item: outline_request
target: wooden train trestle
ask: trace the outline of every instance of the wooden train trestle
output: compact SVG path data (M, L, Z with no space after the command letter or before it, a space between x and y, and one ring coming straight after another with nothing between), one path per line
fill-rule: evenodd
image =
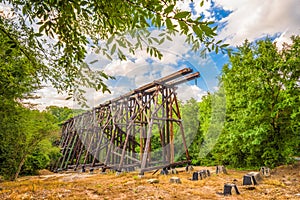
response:
M58 170L77 169L83 167L95 167L112 168L116 170L130 170L139 169L143 172L179 164L186 163L190 161L183 128L175 90L177 85L189 80L199 77L199 72L191 74L192 69L185 68L170 75L143 86L124 95L102 104L90 111L70 119L63 124L60 145L62 155L52 168L54 171ZM185 152L186 160L174 162L174 137L181 137L182 145ZM156 134L156 147L154 147L152 139Z

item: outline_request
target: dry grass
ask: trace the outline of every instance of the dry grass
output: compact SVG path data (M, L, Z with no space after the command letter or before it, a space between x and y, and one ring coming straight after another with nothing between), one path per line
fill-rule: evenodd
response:
M228 170L228 175L211 173L211 176L203 180L195 181L191 181L192 173L185 173L183 169L179 169L180 173L177 175L156 175L152 176L152 173L146 173L143 178L139 178L137 172L129 173L125 173L118 176L114 173L101 174L97 170L94 174L82 173L53 174L43 171L42 175L29 177L23 177L14 182L6 182L0 183L0 199L108 199L126 199L130 200L141 199L197 199L249 199L253 200L258 199L295 199L300 198L296 196L300 191L299 180L300 182L300 165L290 168L289 166L281 167L270 177L266 178L256 186L242 186L242 176L249 172L243 171ZM226 196L222 195L224 183L231 183L233 182L237 183L241 195L236 195L234 191L232 196ZM182 184L169 183L169 179L173 176L178 176L181 180ZM157 178L160 182L156 184L146 183L149 178ZM195 167L195 170L203 169L203 167ZM215 168L205 168L213 172Z

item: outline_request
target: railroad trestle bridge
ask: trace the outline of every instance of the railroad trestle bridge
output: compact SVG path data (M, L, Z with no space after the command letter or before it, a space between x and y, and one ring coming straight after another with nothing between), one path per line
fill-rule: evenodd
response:
M99 105L91 110L68 120L62 124L62 133L60 142L61 152L61 156L52 167L53 171L67 170L71 169L75 170L86 167L95 168L99 167L103 170L110 168L118 171L139 169L141 173L152 170L173 166L190 162L181 116L176 93L176 86L184 82L199 78L199 72L193 73L192 69L185 68L174 73L162 78L140 87L128 93ZM182 143L180 148L185 152L185 159L180 161L175 162L174 137L179 137ZM155 142L160 144L159 147L152 145L154 131L157 136Z

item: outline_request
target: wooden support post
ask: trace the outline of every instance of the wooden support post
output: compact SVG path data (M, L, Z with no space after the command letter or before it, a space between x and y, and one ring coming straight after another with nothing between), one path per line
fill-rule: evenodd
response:
M174 135L173 125L173 121L169 121L171 120L167 121L170 123L169 130L170 128L170 163L173 163L174 161ZM171 97L170 102L169 114L168 119L173 119L173 114L172 103L173 101Z
M142 170L146 167L147 161L149 150L150 144L150 140L152 135L153 119L151 119L148 129L147 134L146 143L145 145L144 152L141 164L141 170Z
M68 154L67 158L65 162L64 168L67 168L68 163L73 150L75 144L78 136L79 135L75 134L74 139L72 143L72 145L68 152Z
M82 143L82 148L80 150L76 160L76 169L78 165L79 165L81 156L83 151L85 148L84 146L86 138L87 138L87 132L85 135L84 132L83 130L81 134L84 134L84 137Z
M187 160L190 161L189 153L188 150L185 137L184 130L183 126L181 122L181 117L179 109L178 102L176 96L174 96L175 105L176 107L176 111L178 118L180 121L179 123L181 135L182 137L184 148Z

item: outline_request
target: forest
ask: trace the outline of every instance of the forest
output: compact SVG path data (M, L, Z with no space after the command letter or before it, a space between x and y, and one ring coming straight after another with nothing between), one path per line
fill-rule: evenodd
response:
M190 144L189 151L193 165L225 165L230 167L246 169L263 166L273 167L294 162L294 157L300 155L300 36L293 35L291 44L285 44L279 49L271 38L267 38L252 42L245 40L243 44L227 50L228 45L215 39L217 27L210 21L203 21L200 17L194 20L189 12L174 9L176 1L138 1L132 4L121 1L108 2L86 1L74 1L65 5L52 1L46 1L40 4L35 1L11 1L0 1L10 4L17 15L0 15L0 170L0 174L4 179L15 180L21 175L37 174L38 170L48 168L54 160L60 156L60 150L57 145L60 138L60 126L62 122L84 111L80 109L75 110L67 107L48 106L45 110L37 110L34 105L26 103L26 100L37 98L34 93L48 81L59 93L66 92L70 98L84 106L85 102L84 92L79 86L91 87L100 92L110 91L104 80L114 78L101 71L91 70L84 60L87 53L85 47L91 40L97 51L108 57L114 56L121 60L126 60L124 48L133 53L143 47L152 56L161 58L162 54L156 47L176 33L186 35L186 41L194 51L223 53L229 55L229 62L223 66L219 79L218 90L203 97L200 102L193 99L180 103L185 134ZM153 26L163 29L163 34L153 37L148 30ZM136 43L131 43L126 36L129 31ZM38 30L28 26L29 23L39 26ZM107 41L104 46L96 46L103 40ZM52 40L44 39L43 35L49 36ZM147 23L146 19L151 19L152 24ZM175 158L179 159L182 155L178 154ZM94 13L92 21L88 19ZM132 22L132 13L135 17Z

